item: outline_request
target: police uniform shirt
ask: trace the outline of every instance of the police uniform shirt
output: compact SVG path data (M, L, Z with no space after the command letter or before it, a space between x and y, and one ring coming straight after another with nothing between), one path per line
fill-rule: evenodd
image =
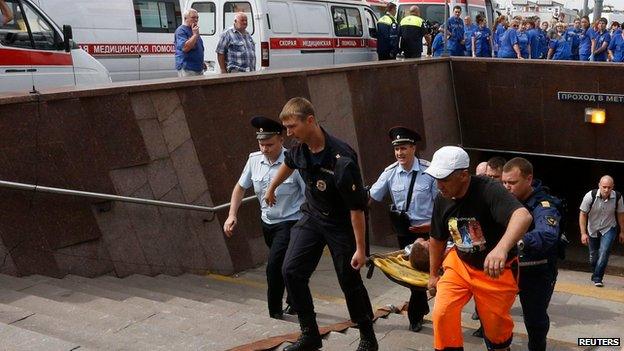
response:
M297 220L302 217L300 208L304 201L305 184L298 172L294 172L275 190L276 203L273 207L269 207L263 199L267 189L271 181L285 158L284 154L287 149L283 149L275 163L270 164L269 160L259 151L250 154L239 180L238 183L242 188L247 189L252 186L261 206L261 220L267 224L273 224L285 221Z
M298 169L306 185L306 201L302 207L303 212L326 223L344 227L351 227L350 210L366 210L367 200L355 151L346 143L330 135L323 129L325 140L324 150L317 154L313 154L306 144L300 144L295 146L286 153L285 163L290 169Z
M406 201L412 176L414 172L418 172L414 185L412 198L409 209L406 211L410 219L412 225L418 225L429 222L431 218L433 207L433 201L438 193L434 178L423 172L427 169L429 162L415 158L414 163L411 170L407 171L400 165L396 162L386 168L370 189L370 197L377 201L382 201L386 194L390 193L393 203L398 210L405 210Z

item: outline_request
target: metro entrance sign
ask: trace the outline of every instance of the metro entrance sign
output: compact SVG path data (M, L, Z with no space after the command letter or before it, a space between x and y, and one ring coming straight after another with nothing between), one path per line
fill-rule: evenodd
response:
M624 95L618 94L605 94L595 93L573 92L557 92L557 97L559 101L587 102L598 102L615 103L624 104Z

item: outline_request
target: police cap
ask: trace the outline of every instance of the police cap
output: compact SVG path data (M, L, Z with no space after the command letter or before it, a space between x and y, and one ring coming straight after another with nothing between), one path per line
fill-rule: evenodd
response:
M250 121L252 126L257 129L256 133L256 137L258 140L262 140L270 138L275 135L281 134L284 129L281 123L269 118L262 116L255 116Z
M421 136L416 132L408 128L400 126L398 126L390 129L388 133L393 146L404 144L414 144L421 140Z

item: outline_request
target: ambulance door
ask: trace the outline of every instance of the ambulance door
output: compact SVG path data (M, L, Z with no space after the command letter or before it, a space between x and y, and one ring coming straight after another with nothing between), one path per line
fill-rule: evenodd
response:
M183 22L181 9L178 0L133 0L136 20L138 44L140 48L139 57L139 75L141 80L177 76L175 68L175 58L174 35L175 31Z
M71 53L65 51L62 36L49 20L37 9L27 1L23 1L22 6L23 14L26 24L29 29L34 49L31 53L31 62L34 85L37 90L48 87L75 86L75 81L73 63Z
M21 7L16 0L5 0L12 13L13 19L5 24L0 23L0 92L23 92L32 91L34 84L32 75L31 58L30 54L33 47L29 33L22 14Z
M364 13L366 20L368 36L367 43L368 50L367 61L376 61L378 58L376 50L377 44L377 18L373 11L365 7Z
M332 5L331 10L334 26L334 33L336 37L336 48L334 56L334 63L337 64L369 61L368 37L364 35L363 20L363 14L358 7L354 7L339 5Z
M217 15L217 2L210 0L202 1L193 2L190 7L194 9L198 12L199 18L198 26L199 26L201 38L204 44L204 61L206 64L206 73L220 73L219 69L215 49L217 45L221 31L217 32L217 21L219 17Z
M292 5L296 29L296 36L289 41L285 38L271 38L271 50L276 56L278 52L282 52L288 55L293 54L292 59L288 61L282 60L283 64L272 66L273 68L292 67L320 67L334 64L334 51L333 38L330 15L326 3L311 1L305 2L293 2Z

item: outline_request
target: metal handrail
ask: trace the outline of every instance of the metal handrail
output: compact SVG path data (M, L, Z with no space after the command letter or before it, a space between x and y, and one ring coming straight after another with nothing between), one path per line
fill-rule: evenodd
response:
M227 203L212 207L171 202L139 198L108 194L82 191L36 185L21 183L5 181L0 180L0 187L28 191L47 193L67 195L91 198L104 200L124 202L182 209L209 212L215 212L229 207L231 203ZM255 196L250 196L242 199L242 204L258 198Z

